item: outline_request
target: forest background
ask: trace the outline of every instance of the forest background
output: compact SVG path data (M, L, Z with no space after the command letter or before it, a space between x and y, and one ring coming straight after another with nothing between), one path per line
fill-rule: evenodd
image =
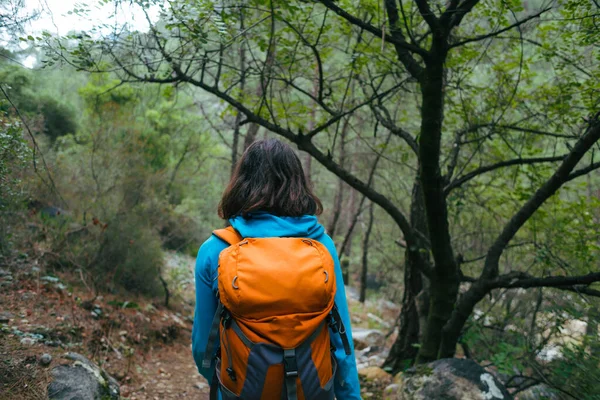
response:
M357 288L361 298L383 298L402 304L396 340L384 367L395 373L413 365L458 354L495 366L516 391L543 382L564 398L600 399L598 312L599 197L598 156L600 133L600 5L594 0L418 0L279 2L256 0L242 2L198 0L78 3L70 13L83 19L108 8L113 18L70 33L35 32L35 11L29 14L21 1L1 0L0 26L4 40L0 62L1 111L0 156L0 251L7 260L28 249L43 258L49 270L74 271L96 293L123 292L168 300L189 277L166 277L165 250L193 255L212 229L223 224L214 212L233 165L247 145L260 138L279 137L297 147L307 175L326 208L321 220L338 246L347 285ZM126 22L134 18L145 20L148 28L137 30ZM578 336L567 328L574 320L586 324ZM32 69L22 64L35 59Z

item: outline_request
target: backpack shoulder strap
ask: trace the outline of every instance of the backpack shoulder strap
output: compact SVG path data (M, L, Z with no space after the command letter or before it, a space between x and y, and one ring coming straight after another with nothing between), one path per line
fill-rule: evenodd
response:
M231 245L238 243L243 240L243 237L231 226L223 229L220 229L213 231L214 235Z

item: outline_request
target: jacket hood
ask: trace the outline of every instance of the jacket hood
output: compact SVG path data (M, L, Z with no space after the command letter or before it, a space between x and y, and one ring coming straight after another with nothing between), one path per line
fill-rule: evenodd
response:
M229 220L232 226L239 232L242 237L254 237L258 238L273 237L303 237L315 239L324 234L324 227L318 221L317 217L313 215L304 215L300 217L285 217L273 215L265 212L256 212L249 214L246 218L242 216L237 216Z

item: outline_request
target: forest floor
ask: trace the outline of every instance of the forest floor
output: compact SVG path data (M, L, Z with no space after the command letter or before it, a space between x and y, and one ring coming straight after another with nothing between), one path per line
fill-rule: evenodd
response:
M47 399L47 387L50 380L50 370L55 366L66 362L64 356L68 351L82 354L102 367L119 382L122 398L131 400L178 399L208 399L209 385L198 373L191 354L191 340L193 296L193 286L189 285L172 300L170 309L144 298L131 295L104 294L95 297L78 274L59 273L47 275L29 259L23 257L0 264L0 400L14 400ZM353 321L364 326L370 318L355 300L351 305ZM372 399L381 398L382 385L363 381L363 392ZM166 263L183 265L191 272L194 262L174 262L171 254ZM52 359L48 365L43 364L48 354Z
M67 352L79 353L94 361L119 381L122 398L134 400L159 399L208 399L208 384L198 373L191 354L191 335L192 321L177 311L131 296L124 298L114 295L94 296L73 276L66 274L47 276L41 273L39 268L29 265L27 260L14 260L0 268L0 400L46 399L51 367L65 362L63 355ZM53 358L49 365L43 366L42 357L46 353Z

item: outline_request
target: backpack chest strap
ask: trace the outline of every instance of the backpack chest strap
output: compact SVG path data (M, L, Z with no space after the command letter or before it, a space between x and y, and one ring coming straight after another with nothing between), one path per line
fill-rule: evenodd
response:
M283 357L284 365L285 380L285 384L287 395L287 400L297 400L297 387L296 380L298 376L298 369L295 349L285 349Z

